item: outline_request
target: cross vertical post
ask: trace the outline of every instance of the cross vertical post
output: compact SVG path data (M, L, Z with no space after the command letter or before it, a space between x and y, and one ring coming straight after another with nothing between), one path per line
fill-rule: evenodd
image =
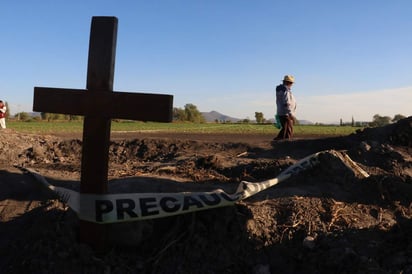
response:
M110 118L105 118L97 113L93 115L86 115L84 118L82 156L81 167L81 192L101 194L107 193L108 173L108 157L111 123ZM93 93L97 96L101 93L113 92L113 85L116 49L118 21L116 17L96 17L92 19L89 47L87 78L86 88L88 93ZM95 246L99 249L103 249L106 245L106 226L87 222L81 220L80 237L82 242L87 242ZM112 111L107 108L107 112Z
M33 111L56 113L62 113L72 115L84 115L83 138L81 168L81 184L80 191L84 194L106 194L108 187L108 172L111 118L128 119L144 121L172 122L173 100L173 95L118 92L114 92L113 88L115 57L118 21L116 17L93 17L92 20L89 49L86 90L39 87L34 87ZM80 241L88 244L103 252L107 246L106 232L107 226L80 220Z

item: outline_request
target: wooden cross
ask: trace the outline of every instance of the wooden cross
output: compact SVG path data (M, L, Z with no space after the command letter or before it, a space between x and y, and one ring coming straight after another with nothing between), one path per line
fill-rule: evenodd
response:
M114 17L92 17L90 36L86 90L62 89L38 87L34 87L34 94L33 111L53 113L58 113L84 116L83 138L81 168L81 193L89 193L102 194L107 193L108 170L111 118L128 119L146 121L171 122L172 118L173 96L137 93L113 92L113 84L116 46L118 19ZM80 233L81 241L92 245L100 249L105 247L105 229L102 225L81 221L80 226Z

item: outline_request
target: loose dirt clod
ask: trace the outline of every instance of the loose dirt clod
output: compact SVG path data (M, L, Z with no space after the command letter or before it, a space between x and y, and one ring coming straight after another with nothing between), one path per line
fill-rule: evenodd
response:
M36 170L50 183L78 191L80 178L81 140L79 136L45 136L21 134L9 129L0 131L0 268L2 273L276 273L412 273L412 116L395 124L379 128L368 128L348 136L314 139L302 139L270 145L271 136L254 135L246 136L164 134L156 136L150 134L131 137L112 134L109 169L109 190L115 193L140 192L203 191L221 188L228 192L234 191L241 180L256 182L272 178L305 156L324 150L337 150L343 159L348 155L353 162L340 160L335 157L324 156L319 166L302 172L233 206L160 219L109 225L107 237L112 244L106 252L96 252L90 247L78 242L78 218L73 211L43 188L30 176L15 167L25 167ZM369 176L365 176L360 170L366 171Z

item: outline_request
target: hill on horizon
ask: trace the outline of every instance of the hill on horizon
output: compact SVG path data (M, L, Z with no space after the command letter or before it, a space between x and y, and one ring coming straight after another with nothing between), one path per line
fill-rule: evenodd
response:
M217 121L221 122L226 121L237 122L243 119L241 119L222 114L216 111L211 111L209 112L201 112L207 123L208 122L213 122Z

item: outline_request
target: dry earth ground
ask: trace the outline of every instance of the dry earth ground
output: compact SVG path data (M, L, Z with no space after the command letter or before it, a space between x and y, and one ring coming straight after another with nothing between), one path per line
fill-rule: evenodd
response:
M21 134L9 129L0 131L0 273L294 273L412 273L412 116L395 124L379 128L369 128L348 136L325 138L307 138L270 144L273 136L265 135L184 134L144 133L113 134L110 148L109 187L111 193L205 191L220 188L232 193L241 180L257 182L276 177L279 173L306 156L320 151L333 149L346 154L370 175L367 179L350 170L339 161L326 155L321 157L319 166L302 172L275 186L232 206L165 218L119 224L108 225L109 248L103 252L96 251L89 246L79 242L79 221L77 215L21 168L30 168L41 174L49 183L75 190L79 189L81 147L81 135L45 136Z

